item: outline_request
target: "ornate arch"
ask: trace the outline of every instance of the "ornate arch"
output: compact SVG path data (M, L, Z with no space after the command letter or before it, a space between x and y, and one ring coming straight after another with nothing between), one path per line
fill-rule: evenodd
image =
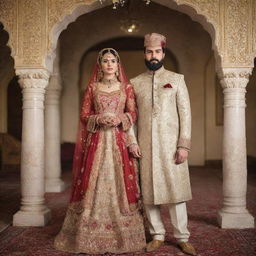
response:
M76 20L79 16L92 11L106 6L111 4L111 2L106 3L102 5L96 0L78 1L80 0L65 0L59 1L49 0L49 6L48 25L49 31L48 35L49 37L48 41L47 54L46 61L45 62L48 69L52 70L52 63L55 56L55 52L58 39L61 32L72 22ZM210 35L212 39L213 48L215 52L216 62L220 65L220 49L218 42L220 37L218 28L219 22L219 0L205 1L203 3L199 0L152 0L155 2L162 5L167 7L181 12L186 14L191 17L192 20L199 22Z
M254 52L253 57L253 59L256 58L256 1L253 1L253 9L252 7L253 13L252 18L253 22L252 27L253 27L253 31L252 35L253 39L253 54Z
M48 22L49 33L48 34L49 39L48 40L47 50L46 65L48 69L52 70L53 61L55 57L57 44L58 39L61 32L66 29L69 24L75 21L78 17L82 15L101 8L108 4L100 4L98 0L87 0L83 1L75 0L63 0L59 1L49 0L49 4L48 9L49 9Z
M9 41L8 39L7 45L11 50L11 56L14 58L16 51L17 46L15 37L17 33L17 21L16 19L17 15L16 2L15 0L11 0L9 1L0 1L0 22L3 26L3 28L9 35Z
M15 63L16 67L32 67L51 68L55 52L57 40L60 34L68 25L81 15L111 4L110 0L102 5L97 0L9 0L7 1L0 1L0 13L1 21L4 25L5 29L9 33L10 37L8 44L12 50L12 55L15 59ZM194 20L200 23L211 36L217 64L220 67L253 67L253 60L256 55L256 1L250 0L239 1L234 0L151 0L169 8L177 10L188 15Z
M191 19L201 24L205 30L209 33L212 40L212 47L214 51L217 65L219 68L221 65L221 55L220 53L222 49L220 43L221 39L221 35L219 27L221 16L219 8L220 0L208 0L204 1L196 0L152 0L155 2L188 15Z
M9 83L15 74L14 67L14 60L11 54L13 54L13 50L10 46L10 38L9 34L3 24L0 21L0 36L1 40L0 51L1 49L0 55L0 59L4 61L0 61L0 76L1 74L0 83L0 132L7 132L7 91Z

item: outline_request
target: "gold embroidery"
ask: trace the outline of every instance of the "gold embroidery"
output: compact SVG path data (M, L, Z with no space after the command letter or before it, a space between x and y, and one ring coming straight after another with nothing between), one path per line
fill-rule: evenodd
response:
M109 128L105 129L99 129L99 140L95 154L86 193L82 190L83 200L69 205L63 225L62 229L56 238L54 245L57 249L69 252L76 253L103 254L107 252L114 253L132 252L140 250L145 247L145 238L143 222L143 218L139 212L137 203L129 204L127 198L124 180L123 163L122 156L116 140L116 132L119 132L117 128ZM94 91L94 102L96 113L110 112L123 113L125 108L126 96L123 89L120 94L104 94L103 98L101 92ZM92 133L89 133L87 140L85 149L91 144ZM94 131L95 119L89 125L90 130ZM126 138L123 138L122 145L126 151ZM129 179L138 178L130 174ZM104 104L107 102L111 102L111 104ZM117 97L113 102L113 97ZM135 135L130 132L130 136Z
M147 204L165 204L191 200L191 192L187 162L176 166L174 159L174 155L177 149L178 141L184 143L188 148L189 144L191 127L191 119L189 98L183 75L178 74L162 68L155 73L153 89L154 89L154 108L152 108L152 74L149 72L144 73L131 80L134 87L139 113L138 122L138 141L143 156L140 161L140 173L142 189L143 202ZM163 89L163 85L170 83L172 85L171 89Z

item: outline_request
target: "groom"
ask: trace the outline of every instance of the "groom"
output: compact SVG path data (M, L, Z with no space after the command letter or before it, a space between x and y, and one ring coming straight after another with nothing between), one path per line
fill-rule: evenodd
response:
M140 163L140 171L142 187L142 195L146 213L149 223L149 229L152 236L153 240L147 244L146 250L149 252L157 250L164 243L165 233L165 229L160 214L159 206L164 204L168 205L174 236L177 240L179 246L183 252L192 255L196 255L196 251L188 241L190 234L187 228L187 218L186 201L192 199L187 159L190 148L191 126L191 116L189 95L185 83L183 75L166 70L163 65L163 61L165 56L166 42L166 38L162 35L155 33L145 35L144 46L144 55L147 71L132 79L131 82L134 86L137 102L139 114L138 123L138 139L142 155ZM136 144L132 150L136 154Z

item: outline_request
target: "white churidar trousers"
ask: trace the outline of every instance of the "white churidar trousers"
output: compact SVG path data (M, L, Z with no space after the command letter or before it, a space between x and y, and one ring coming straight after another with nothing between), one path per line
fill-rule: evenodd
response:
M174 236L178 241L179 242L187 242L189 238L190 234L190 233L187 228L188 219L187 215L186 202L181 202L183 203L172 204L168 204L169 214L170 214L171 222L173 229ZM150 233L153 237L154 240L160 240L164 241L166 231L165 230L162 219L161 220L160 209L160 205L146 205L148 204L144 205L146 213L149 223L149 227Z

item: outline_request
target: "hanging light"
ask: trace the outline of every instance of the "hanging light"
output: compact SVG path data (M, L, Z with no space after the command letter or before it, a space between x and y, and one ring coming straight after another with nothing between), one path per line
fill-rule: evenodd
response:
M112 0L113 4L113 9L117 9L118 5L119 6L123 7L127 1L128 0Z
M133 13L132 9L137 8L138 1L137 3L133 0L111 0L113 4L113 9L117 9L119 7L126 7L122 10L125 11L125 12L123 16L125 18L120 20L120 29L126 33L130 34L138 32L141 26L141 25L138 21L133 15ZM150 4L151 0L140 0L143 2L147 5ZM109 0L97 0L102 4Z
M118 9L116 8L120 6L122 7L130 0L111 0L113 4L113 9ZM151 0L141 0L146 3L146 5L150 4ZM107 1L105 0L99 0L100 3L103 4L103 2Z
M139 22L135 19L134 19L126 18L128 19L124 19L120 21L121 23L120 29L125 32L130 34L133 33L138 32L140 27L140 26Z

